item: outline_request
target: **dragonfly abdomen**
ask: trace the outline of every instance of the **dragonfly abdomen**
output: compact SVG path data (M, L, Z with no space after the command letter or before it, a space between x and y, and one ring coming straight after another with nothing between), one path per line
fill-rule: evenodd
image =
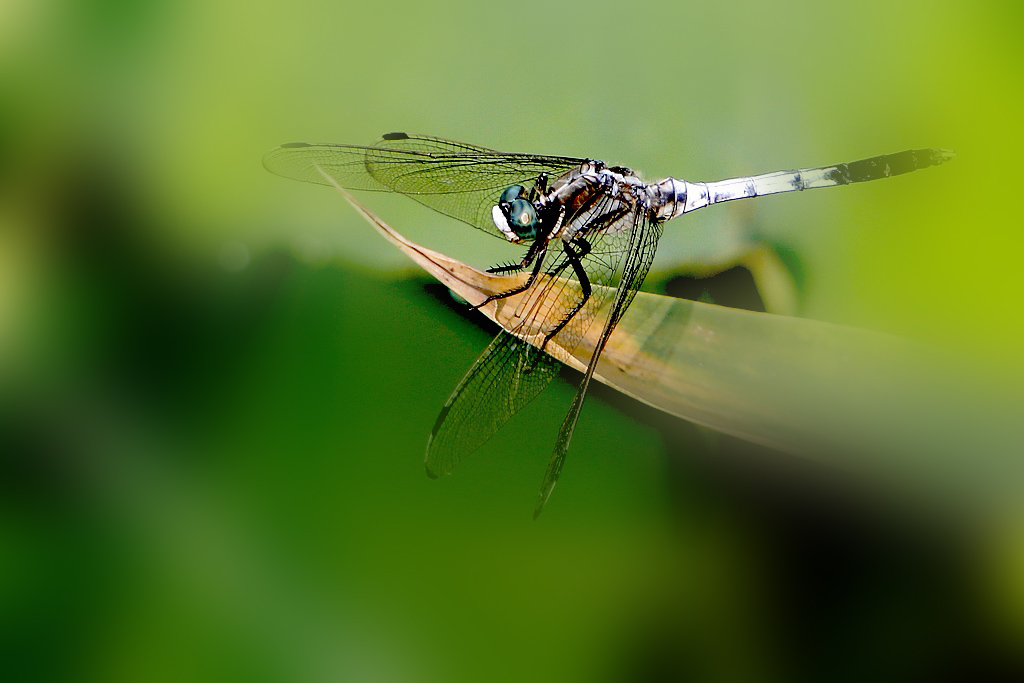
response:
M668 178L655 185L658 191L658 218L665 220L717 203L760 196L864 182L908 173L920 169L942 164L956 156L951 151L939 149L915 149L831 166L775 172L751 177L742 177L707 183L696 183Z

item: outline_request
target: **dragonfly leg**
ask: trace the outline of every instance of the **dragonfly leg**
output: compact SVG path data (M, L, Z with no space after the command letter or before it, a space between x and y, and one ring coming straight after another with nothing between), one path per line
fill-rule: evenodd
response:
M502 266L499 266L488 268L486 272L492 274L507 274L520 272L530 265L524 258L524 261L518 264L514 263Z
M473 310L478 309L493 301L509 297L527 290L533 285L541 270L546 252L546 246L539 240L531 246L523 262L519 266L513 265L489 270L490 273L513 272L518 272L528 267L530 263L534 261L534 266L526 282L522 285L502 293L489 296L482 303L469 307Z
M566 255L565 261L547 274L558 277L566 268L571 266L581 286L582 296L580 300L568 314L547 334L541 346L542 351L550 339L560 332L577 313L585 306L591 295L592 291L590 280L582 264L582 259L591 253L592 245L583 237L579 235L563 243L563 249ZM599 226L610 226L633 210L630 206L623 204L604 213L591 221L588 225ZM596 198L589 198L577 213L590 209ZM579 251L574 250L571 245L578 247Z
M533 242L528 249L522 261L518 264L511 264L489 268L486 272L493 274L502 274L519 272L526 269L534 260L540 251L541 247L540 240Z
M582 296L574 307L558 324L551 332L547 333L541 347L542 352L549 341L564 328L575 315L580 311L590 298L592 291L591 283L587 274L581 263L581 259L589 254L592 248L589 242L580 236L568 242L563 242L562 246L566 256L566 261L552 274L556 275L564 270L567 266L571 266L580 284ZM575 250L570 244L578 246L580 251Z

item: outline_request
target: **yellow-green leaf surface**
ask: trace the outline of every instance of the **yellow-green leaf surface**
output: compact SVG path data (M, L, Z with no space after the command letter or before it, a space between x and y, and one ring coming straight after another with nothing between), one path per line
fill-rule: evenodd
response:
M595 378L628 395L686 420L783 451L809 456L869 477L879 485L953 509L992 512L1014 506L1021 489L1020 436L1014 426L1019 396L1008 396L966 369L962 359L883 334L799 318L748 311L640 292L614 331L596 369ZM407 240L341 189L350 203L393 244L462 298L473 304L514 288L528 275L495 276ZM570 347L560 333L547 345L546 351L571 367L582 371L590 359L612 297L606 295L581 340ZM479 310L503 328L536 345L544 337L517 316L530 292L487 303ZM565 279L540 306L565 309L563 299L578 300L578 283Z

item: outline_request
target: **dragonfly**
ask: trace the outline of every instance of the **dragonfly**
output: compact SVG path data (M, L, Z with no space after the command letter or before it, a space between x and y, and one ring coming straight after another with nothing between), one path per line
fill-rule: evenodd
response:
M479 448L548 385L562 365L544 350L553 338L562 348L574 349L594 323L601 326L577 391L559 432L536 503L534 518L543 510L560 476L597 362L612 333L647 276L666 221L714 204L769 195L852 184L900 175L946 162L955 155L945 149L913 149L847 163L706 182L691 182L670 177L649 184L628 167L608 165L595 159L504 152L436 137L395 132L368 146L298 142L281 145L264 155L264 167L277 175L315 184L402 194L436 211L524 249L522 258L488 269L493 274L518 274L517 285L473 305L477 309L491 302L518 295L517 322L501 331L461 380L442 409L429 438L425 461L428 476L442 476Z

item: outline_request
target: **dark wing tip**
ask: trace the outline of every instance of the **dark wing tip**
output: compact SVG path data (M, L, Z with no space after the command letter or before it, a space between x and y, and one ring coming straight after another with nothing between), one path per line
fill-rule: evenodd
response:
M404 132L392 132L383 135L382 138L384 140L404 140L409 138L408 134Z
M438 479L441 475L449 473L437 469L437 463L431 461L431 453L435 436L437 431L436 425L428 440L424 463L427 477L431 479ZM447 411L447 405L442 413L442 416L437 419L439 425L444 415Z
M313 146L309 143L303 142L293 142L291 143L287 143L280 145L280 148L287 149L308 147Z
M431 465L428 461L425 465L425 471L428 478L432 479L436 479L440 477L440 473L436 472L432 469Z

